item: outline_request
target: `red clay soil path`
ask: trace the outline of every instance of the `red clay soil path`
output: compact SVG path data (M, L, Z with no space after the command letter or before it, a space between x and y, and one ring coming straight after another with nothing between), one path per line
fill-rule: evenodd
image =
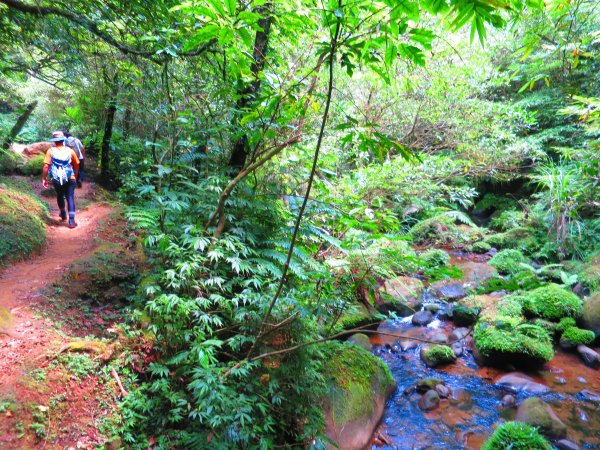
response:
M0 333L0 402L8 398L20 403L25 398L31 401L31 388L24 382L26 373L39 367L45 360L44 356L56 351L65 340L51 322L39 317L30 305L39 295L37 291L57 280L65 274L70 264L79 259L90 255L94 250L94 237L98 222L107 219L112 209L104 204L93 203L86 209L77 213L76 218L78 225L75 229L69 229L64 222L58 221L58 211L54 198L45 199L51 206L51 220L48 226L47 242L40 254L31 259L14 264L0 273L0 305L12 313L14 321L9 335ZM31 439L17 438L19 425L12 420L13 413L9 411L0 414L0 449L59 448L89 448L80 445L76 435L72 444L56 446L47 442L32 442ZM93 184L84 183L84 188L76 190L76 200L83 197L94 198ZM65 390L66 395L86 395L86 387L72 386ZM82 400L74 398L75 402ZM87 418L89 424L91 419Z

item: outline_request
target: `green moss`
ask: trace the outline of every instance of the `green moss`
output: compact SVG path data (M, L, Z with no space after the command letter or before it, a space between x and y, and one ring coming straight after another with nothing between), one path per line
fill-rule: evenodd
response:
M19 172L25 175L39 175L42 173L42 169L44 164L44 155L40 154L29 160L23 165L19 167Z
M439 249L433 249L425 252L420 255L421 259L427 268L432 268L446 266L449 264L450 260L448 253L443 250Z
M21 157L14 152L9 150L0 149L0 174L8 175L14 172L17 166L21 159Z
M499 251L489 262L490 265L498 270L499 273L506 274L513 274L522 270L519 264L527 262L527 258L523 255L521 251L512 249L508 249Z
M580 316L582 312L582 301L574 293L570 292L555 284L551 283L531 291L526 294L527 300L527 308L536 316L550 320L558 321L564 317L572 317L576 318Z
M513 209L517 207L517 201L511 197L501 196L491 193L486 193L474 206L475 211L483 211L490 210L501 211Z
M46 229L44 221L47 217L47 206L36 197L29 185L7 178L0 178L0 266L12 260L21 259L31 254L39 249L45 241Z
M452 316L454 323L458 326L469 326L475 323L477 320L481 311L481 308L470 308L466 306L462 305L456 305L452 310Z
M589 330L585 330L575 327L570 327L565 330L561 337L561 341L564 341L574 346L582 344L584 345L588 345L594 342L595 338L594 332Z
M574 327L576 326L576 322L574 318L570 317L566 317L561 319L555 328L557 332L563 333L565 331L569 328Z
M451 347L444 345L432 345L428 347L423 349L423 356L424 358L430 366L434 367L439 365L446 364L453 362L456 358L455 354Z
M499 426L488 440L482 445L482 450L504 450L508 449L517 450L551 450L552 446L540 435L536 428L521 422L508 422Z
M556 323L542 319L536 319L533 323L533 324L542 328L548 332L550 336L555 336L558 332Z
M353 329L365 325L376 322L378 319L369 313L368 309L363 304L354 305L341 315L335 327L336 332Z
M518 299L509 296L499 301L497 305L497 310L500 315L508 316L513 317L521 317L523 313L523 309L521 304Z
M431 377L430 377L419 380L416 385L416 388L418 392L423 393L429 390L433 389L439 384L444 384L442 380L437 378Z
M487 252L492 248L490 244L486 242L482 241L478 241L480 242L475 242L472 246L472 251L479 254L483 254Z
M330 409L334 422L339 427L351 421L364 419L372 414L374 405L374 399L378 393L388 393L395 383L388 366L384 362L367 351L356 346L338 342L326 342L322 347L324 362L325 377L328 382L329 388L326 400Z
M552 340L547 331L540 327L535 325L524 323L517 317L498 316L494 318L483 318L479 320L474 329L474 342L479 354L491 363L498 364L510 363L523 366L540 365L551 360L554 354Z
M527 254L531 255L538 251L542 247L542 243L537 239L535 230L528 227L517 227L502 233L495 234L488 237L483 241L494 247L505 249L515 249Z
M504 231L523 226L525 222L524 215L522 211L512 210L506 210L508 211L503 211L498 215L492 218L490 222L490 226L491 228Z

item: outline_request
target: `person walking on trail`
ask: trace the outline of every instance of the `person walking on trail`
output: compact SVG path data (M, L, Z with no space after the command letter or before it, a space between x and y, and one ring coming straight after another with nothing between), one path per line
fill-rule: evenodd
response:
M67 213L65 209L65 200L66 198L68 209L68 228L74 228L78 225L75 221L75 207L74 194L79 167L79 158L73 149L64 145L67 138L61 130L53 133L50 142L54 142L54 146L49 148L44 159L44 164L42 172L42 184L44 188L48 188L48 183L47 178L49 173L57 196L57 203L60 210L60 215L61 221L67 220Z
M76 184L78 188L82 188L82 182L84 181L85 159L85 148L80 140L68 132L65 131L63 132L67 139L66 141L66 145L74 150L80 162L78 175L76 180Z

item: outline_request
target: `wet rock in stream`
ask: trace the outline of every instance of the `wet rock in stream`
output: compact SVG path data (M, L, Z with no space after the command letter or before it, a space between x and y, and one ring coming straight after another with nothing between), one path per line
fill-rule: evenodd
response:
M513 372L499 378L495 383L495 385L506 389L514 393L522 393L520 392L539 395L550 392L550 388L542 384L535 382L531 377L519 372Z
M533 397L526 399L519 407L514 420L523 422L539 428L540 433L551 438L562 438L566 437L567 427L556 414L551 406L538 397Z
M418 404L419 408L425 411L429 411L435 409L439 407L440 400L440 396L436 390L429 390L420 398Z
M583 361L585 365L592 368L596 368L600 367L600 355L594 350L584 345L577 345L577 351L579 355Z

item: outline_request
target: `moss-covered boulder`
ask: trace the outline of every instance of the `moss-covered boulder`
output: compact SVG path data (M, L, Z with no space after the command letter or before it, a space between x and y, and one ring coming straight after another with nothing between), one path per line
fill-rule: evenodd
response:
M456 356L452 348L446 345L432 345L428 346L423 346L420 354L421 358L425 364L429 367L436 367L440 365L448 364L454 362L456 358Z
M362 333L358 333L354 334L349 338L347 340L348 343L355 345L369 351L371 350L372 346L368 336L366 334Z
M499 251L489 262L490 265L498 270L499 273L504 274L513 274L522 270L520 264L528 262L528 260L521 251L512 249L507 249Z
M570 327L565 330L560 339L560 343L562 348L574 348L581 344L584 345L588 345L592 343L595 339L595 335L593 331L581 329L577 327Z
M376 427L381 419L386 401L390 394L395 390L396 384L387 365L381 360L365 350L356 346L338 342L329 342L324 345L325 371L324 375L328 383L328 391L324 399L323 406L326 418L326 436L336 443L339 449L350 450L362 450L367 446Z
M414 241L419 244L449 244L461 241L462 232L455 224L455 220L445 215L439 215L421 221L414 225L410 231L410 234Z
M521 317L523 313L522 303L517 299L511 296L508 296L498 301L496 305L496 309L498 314L505 316L516 317Z
M518 421L523 422L538 428L541 433L551 438L564 438L566 435L567 427L558 417L551 407L541 399L537 397L532 397L527 399L519 406L515 419Z
M582 321L583 325L588 329L593 331L596 335L596 336L600 336L600 291L593 294L588 298L586 300L583 306Z
M496 365L512 364L517 367L532 367L539 366L551 360L554 354L552 340L548 332L541 327L524 322L519 318L503 316L492 317L486 317L479 320L474 329L474 343L477 353L485 364Z
M448 253L441 249L431 249L419 255L424 265L428 268L433 268L447 266L450 261L450 257Z
M579 267L578 273L580 281L592 291L600 290L600 250L599 250L587 257L585 262Z
M410 315L419 310L422 304L422 298L423 284L418 278L406 277L402 276L387 280L384 285L380 290L380 294L376 304L377 309L384 313L392 311L401 316L405 316Z
M350 330L365 325L376 323L381 320L376 317L362 304L353 304L345 310L339 318L335 326L335 331L338 332L346 330Z
M465 327L469 326L473 324L478 320L481 310L477 308L470 308L466 306L462 305L455 305L452 310L452 318L455 324L460 327Z
M48 216L48 206L37 198L28 183L21 180L10 178L0 178L0 267L12 260L17 260L28 256L40 249L46 238L46 232L45 221Z
M475 253L482 254L486 253L491 250L492 246L487 242L481 241L477 242L475 242L472 246L472 251Z
M582 312L582 301L573 293L563 288L556 284L552 283L528 292L525 296L523 307L525 313L534 316L550 320L558 321L564 317L569 317L578 318Z
M519 450L551 450L552 446L538 433L537 429L527 424L520 422L508 422L499 426L488 440L482 446L481 450L504 450L508 449Z

